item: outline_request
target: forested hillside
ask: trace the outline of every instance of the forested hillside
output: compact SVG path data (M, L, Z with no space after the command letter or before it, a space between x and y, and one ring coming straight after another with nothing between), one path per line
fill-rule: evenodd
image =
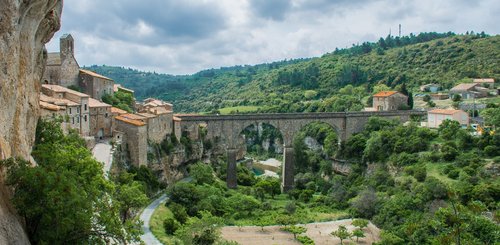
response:
M317 58L283 61L252 66L242 66L205 70L192 75L177 76L145 72L125 68L105 66L92 66L87 68L112 78L123 85L135 90L137 98L157 97L174 103L176 112L218 112L222 109L228 112L233 109L239 112L284 112L360 110L377 84L379 88L386 88L380 84L400 90L403 83L411 91L420 85L433 82L441 84L445 88L449 88L463 79L477 77L487 77L500 78L500 36L489 36L483 33L477 34L456 35L452 33L422 33L399 38L391 36L381 38L375 43L366 42L347 49L339 49Z

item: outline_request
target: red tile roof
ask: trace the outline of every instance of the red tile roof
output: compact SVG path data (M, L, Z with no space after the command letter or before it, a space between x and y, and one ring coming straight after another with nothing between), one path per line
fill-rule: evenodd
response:
M435 109L430 111L427 113L435 114L439 114L452 115L459 112L464 112L460 110L450 109Z
M107 80L113 81L112 79L96 73L88 70L80 69L80 73L81 72L88 75L99 78Z
M373 95L373 97L388 97L393 95L399 92L395 91L382 91L380 92L379 92Z
M132 125L138 126L142 126L146 125L145 123L139 120L130 119L126 117L120 116L116 116L115 119Z

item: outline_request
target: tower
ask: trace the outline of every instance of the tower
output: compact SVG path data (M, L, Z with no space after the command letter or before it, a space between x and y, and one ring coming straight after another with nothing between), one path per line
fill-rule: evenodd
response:
M65 59L70 57L74 57L74 40L71 34L64 34L60 39L60 50L61 60L65 60Z

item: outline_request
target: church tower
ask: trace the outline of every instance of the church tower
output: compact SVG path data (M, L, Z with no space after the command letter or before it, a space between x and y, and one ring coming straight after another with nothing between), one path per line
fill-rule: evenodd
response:
M64 34L60 39L60 51L61 59L64 60L71 57L74 57L74 40L71 34Z

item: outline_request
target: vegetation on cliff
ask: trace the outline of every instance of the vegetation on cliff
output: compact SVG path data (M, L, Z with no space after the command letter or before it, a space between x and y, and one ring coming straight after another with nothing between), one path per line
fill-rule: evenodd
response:
M67 136L63 133L58 122L40 120L37 127L35 144L32 155L36 162L36 166L22 159L9 159L2 162L1 166L7 168L7 184L14 189L13 202L19 215L23 218L30 241L34 244L104 244L114 241L120 243L125 243L138 240L140 232L140 222L131 215L148 202L143 183L134 180L134 174L123 173L113 181L105 179L102 168L102 164L96 161L86 147L83 139L75 132L70 132Z
M424 33L402 37L387 36L374 43L367 42L345 49L336 50L319 58L292 60L249 66L227 67L202 71L192 75L177 76L160 74L107 66L92 66L88 68L113 79L134 90L139 98L156 97L172 102L179 112L247 112L285 112L358 110L364 106L369 94L374 91L374 86L383 84L390 88L401 90L404 83L411 90L422 84L435 83L441 84L445 88L450 88L463 79L478 77L487 77L500 78L498 58L500 54L500 36L489 36L483 33L479 34L456 35L452 33ZM352 86L343 91L339 89L348 85Z

